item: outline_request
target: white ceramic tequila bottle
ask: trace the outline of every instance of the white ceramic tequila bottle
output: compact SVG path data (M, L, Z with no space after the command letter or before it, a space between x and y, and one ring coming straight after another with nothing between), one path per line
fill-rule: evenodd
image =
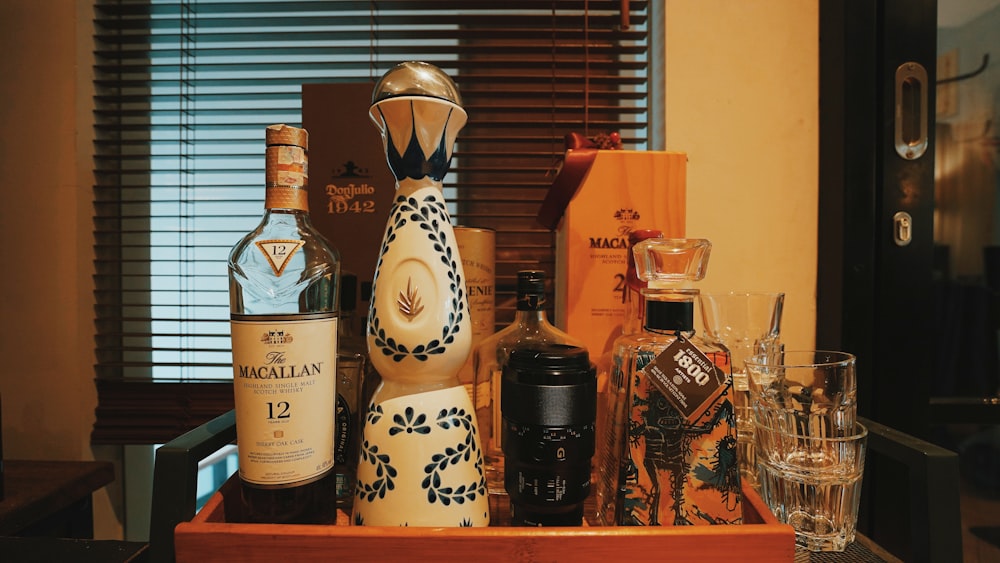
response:
M387 222L376 268L366 334L370 360L382 379L365 414L353 514L354 524L392 526L488 526L489 508L480 439L471 399L457 377L471 350L471 326L463 268L443 194L442 181L450 165L453 143L466 118L455 83L436 66L419 62L405 62L388 71L375 86L370 115L382 134L389 166L397 179L396 194Z

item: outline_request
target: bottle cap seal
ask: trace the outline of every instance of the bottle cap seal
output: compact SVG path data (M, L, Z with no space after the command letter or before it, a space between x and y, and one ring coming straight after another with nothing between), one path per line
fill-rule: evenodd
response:
M530 310L540 310L544 308L545 300L545 272L540 270L520 270L517 275L517 291L518 297L517 306L517 310L521 311Z
M283 124L277 124L266 127L265 140L267 146L285 145L286 146L296 146L308 150L308 134L307 130Z

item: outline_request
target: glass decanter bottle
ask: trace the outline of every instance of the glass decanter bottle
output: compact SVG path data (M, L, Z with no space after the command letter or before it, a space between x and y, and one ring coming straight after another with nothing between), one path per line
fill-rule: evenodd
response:
M598 510L604 520L612 518L617 525L676 525L740 523L742 518L739 472L736 456L736 423L731 397L730 355L724 347L704 341L694 330L694 305L699 292L687 285L704 277L712 244L703 239L653 239L637 243L633 249L638 277L649 285L641 293L646 306L642 332L621 336L614 344L614 365L610 392L614 394L613 427L619 432L612 444L617 461L612 468L617 474L600 476L613 479L619 489L613 508L607 504Z
M621 403L617 402L618 394L610 391L622 384L614 379L616 373L613 367L614 348L613 346L597 361L599 378L595 465L597 474L595 481L595 521L607 526L614 525L614 508L617 495L617 471L612 469L619 461L620 455L615 455L617 444L622 436L623 417L614 413ZM625 281L622 294L622 300L625 307L620 336L641 332L645 315L645 305L641 290L647 287L647 283L638 277L635 262L632 258L632 249L640 241L663 236L662 231L654 229L637 229L629 232Z
M473 352L473 399L482 442L488 489L491 494L505 495L502 442L502 414L500 405L502 372L509 359L511 351L527 344L564 344L584 348L585 344L580 340L559 329L548 321L545 311L545 272L538 270L521 270L517 276L517 311L511 324L483 340Z

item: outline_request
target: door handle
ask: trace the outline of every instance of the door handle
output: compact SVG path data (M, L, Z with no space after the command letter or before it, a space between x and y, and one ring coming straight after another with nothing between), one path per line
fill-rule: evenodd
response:
M921 157L928 148L928 82L927 73L923 66L915 62L905 62L897 68L895 79L895 150L903 159L914 160Z

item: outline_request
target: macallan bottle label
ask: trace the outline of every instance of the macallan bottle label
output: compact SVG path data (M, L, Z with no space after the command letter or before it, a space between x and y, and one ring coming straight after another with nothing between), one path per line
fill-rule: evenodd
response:
M280 277L293 256L306 242L302 240L285 240L265 240L254 242L259 250L265 257L270 265L275 275Z
M336 371L337 317L332 313L279 316L234 315L231 323L234 364L234 391L237 413L237 427L240 478L253 486L278 488L302 484L318 479L332 469L334 462L334 410Z

